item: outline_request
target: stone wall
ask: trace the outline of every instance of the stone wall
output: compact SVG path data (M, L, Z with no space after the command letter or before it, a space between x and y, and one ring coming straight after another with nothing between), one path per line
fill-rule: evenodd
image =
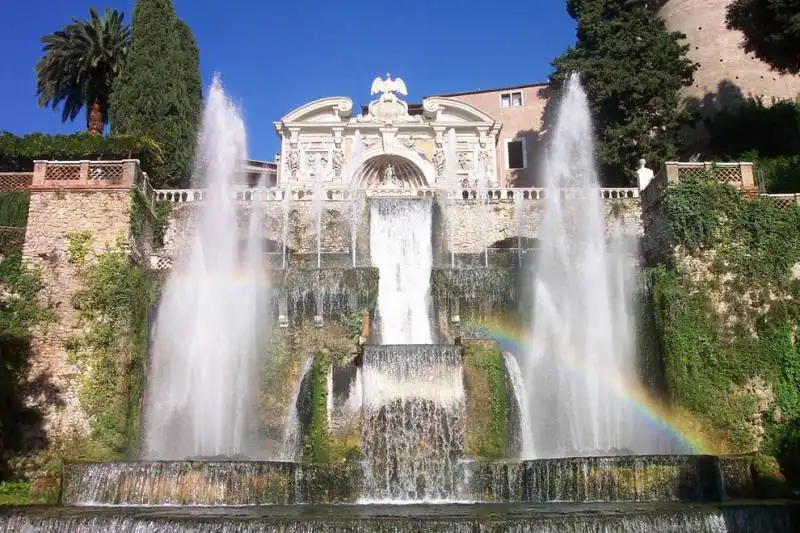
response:
M70 361L65 342L80 329L80 314L72 305L73 294L83 287L84 281L78 273L77 266L70 261L70 235L86 232L91 235L90 248L96 254L102 253L103 249L120 241L127 242L130 226L131 196L128 190L31 191L28 221L22 258L27 264L39 268L46 288L42 296L55 310L56 320L33 337L32 344L33 357L30 362L29 381L32 385L28 402L43 412L43 431L51 444L73 437L88 436L89 423L78 401L81 376L78 367ZM92 261L93 253L88 253L86 261Z
M534 239L538 237L538 228L544 203L539 200L520 200L518 209L512 200L492 200L485 206L474 200L459 199L450 207L438 203L434 204L434 245L435 263L445 266L449 263L450 245L450 219L454 220L454 240L456 254L478 254L483 252L485 246L491 247L509 238ZM321 250L323 266L350 266L351 234L350 230L351 206L349 202L328 201L325 206L322 222ZM310 266L315 261L317 232L310 202L297 202L291 207L287 244L297 266ZM164 248L156 253L172 258L187 245L194 214L201 204L197 203L183 203L174 205L171 221L166 232ZM608 229L615 218L620 220L628 233L638 236L642 235L640 198L604 199ZM267 202L264 235L275 247L273 265L280 266L280 256L282 248L284 212L280 202ZM359 227L357 233L357 266L369 266L369 206L359 217ZM251 207L243 203L243 215Z

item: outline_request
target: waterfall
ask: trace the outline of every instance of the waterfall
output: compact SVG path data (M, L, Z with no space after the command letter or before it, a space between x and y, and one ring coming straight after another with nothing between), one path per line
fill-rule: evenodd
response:
M378 313L380 322L381 344L432 344L430 283L432 264L432 202L427 199L372 199L370 203L370 249L372 264L379 269Z
M645 418L638 415L627 391L637 383L636 359L630 292L631 259L624 247L607 244L605 218L595 161L592 126L587 99L577 74L573 74L562 97L550 151L546 160L546 193L539 235L541 248L537 256L533 284L532 348L525 362L525 383L530 405L535 410L531 415L535 452L540 457L626 453L657 453L656 441Z
M462 356L460 347L448 345L382 345L365 347L362 375L363 383L363 425L361 443L365 459L365 492L371 500L440 500L453 498L456 487L456 463L463 453L465 414L465 395L462 371Z
M197 156L198 162L196 180L207 185L207 198L200 206L190 243L177 260L164 288L156 319L145 405L145 456L154 459L172 459L249 454L248 437L252 432L255 383L266 344L263 332L267 325L269 299L259 214L262 210L255 205L250 212L247 232L242 236L237 219L237 206L232 200L232 184L241 161L247 158L244 125L239 111L227 98L219 79L216 75L206 100Z
M520 431L522 443L522 448L521 453L522 457L532 457L536 455L533 447L533 443L531 425L531 415L528 403L528 399L522 373L516 357L509 352L504 352L503 356L508 375L513 388L514 396L516 399L519 411L520 427Z
M302 389L302 384L314 361L314 357L312 356L305 361L298 380L295 385L293 392L291 406L284 425L284 431L281 452L281 460L286 461L295 461L299 460L300 456L302 436L302 430L297 410L298 398Z

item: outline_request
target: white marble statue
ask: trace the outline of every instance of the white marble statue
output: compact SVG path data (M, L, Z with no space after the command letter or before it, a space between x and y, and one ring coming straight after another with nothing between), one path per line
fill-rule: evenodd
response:
M637 171L639 191L643 191L654 178L654 171L646 167L646 159L639 159L639 168Z

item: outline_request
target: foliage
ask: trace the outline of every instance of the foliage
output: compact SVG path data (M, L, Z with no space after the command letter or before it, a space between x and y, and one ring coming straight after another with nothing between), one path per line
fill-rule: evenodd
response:
M8 461L16 454L24 451L32 444L24 439L25 432L37 427L40 421L40 414L35 409L28 406L24 400L28 390L27 376L31 352L30 345L31 336L34 328L47 323L53 319L53 312L39 302L38 296L44 286L38 272L25 267L18 254L0 261L0 328L0 480L10 475ZM52 391L45 377L35 384L44 395Z
M191 173L195 139L200 123L202 88L198 65L199 59L196 44L188 27L176 17L174 8L170 0L137 0L133 17L133 43L125 69L116 81L111 101L112 125L113 132L135 135L151 135L162 147L166 156L163 165L148 170L153 187L178 187L186 184Z
M21 253L24 241L30 197L30 190L10 190L8 191L0 191L0 228L0 248L0 254L4 257ZM2 229L4 228L20 228L18 229Z
M153 230L153 243L155 248L162 248L164 245L164 240L166 232L169 227L173 206L172 202L168 200L157 200L155 206L155 210L156 218Z
M8 191L0 191L0 226L11 227L18 227L22 228L26 226L27 222L30 197L30 190L10 190Z
M84 107L87 111L87 129L91 135L102 135L109 113L109 101L114 81L124 67L131 41L130 28L123 22L124 14L106 9L102 20L95 9L89 8L90 18L86 22L75 19L61 30L42 38L44 55L36 65L37 91L40 106L50 106L54 109L63 104L62 121L74 120Z
M9 482L0 482L0 506L7 505L23 505L29 502L30 483L23 481L11 481Z
M796 74L800 73L800 26L797 21L800 16L800 5L794 0L735 0L728 5L726 16L727 28L741 31L744 35L744 50L754 55L781 73Z
M795 335L800 321L800 280L793 279L792 267L800 261L800 207L777 208L764 199L748 200L728 185L708 181L686 180L669 189L664 208L666 228L679 251L674 264L658 266L652 270L656 322L663 347L667 385L674 400L702 417L713 429L722 431L732 452L748 452L759 446L763 429L762 453L778 457L790 483L800 483L789 459L800 450L787 451L796 441L795 433L800 416L800 346Z
M130 262L126 252L118 247L109 247L90 264L86 262L82 273L85 278L85 286L74 294L73 306L80 312L83 332L66 342L73 362L83 369L83 384L79 393L81 403L91 420L92 438L106 457L117 457L129 452L138 430L138 416L144 376L149 311L157 296L156 280L145 270Z
M298 411L302 414L304 431L303 448L303 456L306 461L317 463L324 463L329 461L330 444L327 411L327 397L328 393L327 378L331 365L330 359L323 356L316 356L307 375L307 384L303 384L300 404Z
M143 136L138 137L121 135L104 138L83 133L68 135L46 135L37 133L24 136L19 136L3 131L0 135L0 172L32 172L34 160L90 160L139 159L143 169L147 171L163 162L161 148L150 138Z
M800 191L800 139L800 102L791 100L781 100L766 107L760 99L752 99L733 109L723 109L704 121L709 135L708 151L711 158L725 160L754 161L758 179L767 192L779 193Z
M679 128L684 117L679 108L679 89L691 84L696 66L685 57L689 46L678 43L683 34L668 31L657 11L657 3L640 0L567 0L568 13L577 21L577 43L554 61L555 72L551 79L556 86L562 86L572 72L580 73L586 89L597 135L597 157L603 174L610 183L632 182L638 159L643 157L656 166L675 154L679 141Z
M90 250L90 247L92 236L89 231L68 233L66 236L68 244L68 261L73 264L80 266L83 265Z
M506 429L506 393L503 358L499 347L494 341L472 340L464 343L464 369L467 400L467 430L465 436L465 453L472 458L487 460L506 459L507 448Z

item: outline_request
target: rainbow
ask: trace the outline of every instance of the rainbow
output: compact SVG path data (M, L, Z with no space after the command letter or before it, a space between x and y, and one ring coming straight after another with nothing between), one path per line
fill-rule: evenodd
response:
M677 416L672 410L656 401L641 385L624 380L618 376L602 369L592 368L592 372L601 374L605 382L609 384L612 390L627 402L648 421L652 428L672 437L696 454L711 454L715 448L704 433L699 430L699 423L684 416ZM473 332L478 336L490 338L497 341L502 350L517 354L526 353L533 341L530 333L517 324L498 320L487 322L464 322L461 330ZM561 350L558 357L570 371L584 376L589 370L567 350Z

